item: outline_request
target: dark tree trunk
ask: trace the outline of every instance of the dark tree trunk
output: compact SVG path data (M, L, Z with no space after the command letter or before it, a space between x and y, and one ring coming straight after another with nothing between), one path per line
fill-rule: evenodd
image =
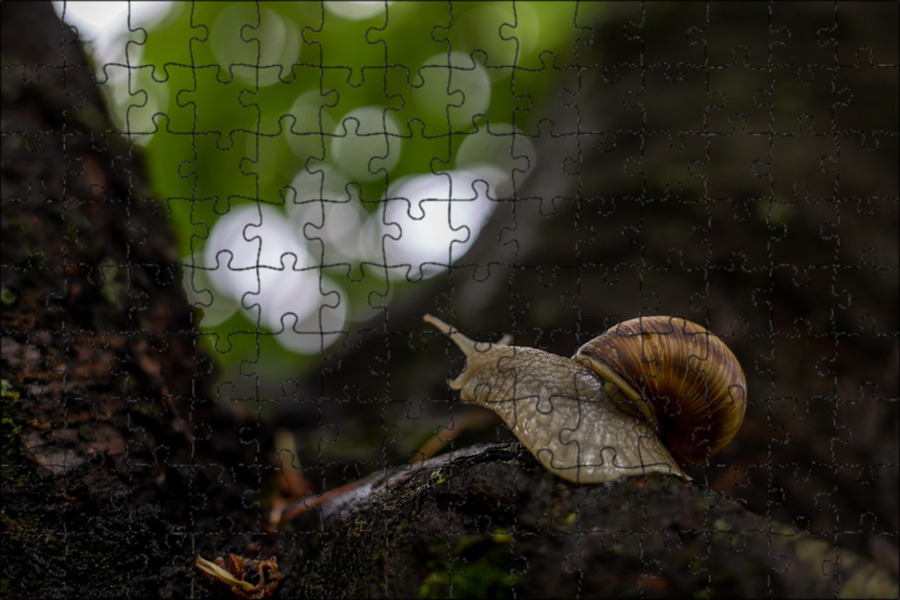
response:
M192 316L181 287L172 236L135 153L112 128L87 61L75 34L59 21L49 2L3 2L2 7L2 394L3 596L8 597L126 597L183 596L190 588L191 530L201 522L209 481L220 486L219 477L190 468L199 460L198 446L209 434L201 426L209 416L206 387L211 365L198 351ZM201 503L191 507L193 492L202 489Z

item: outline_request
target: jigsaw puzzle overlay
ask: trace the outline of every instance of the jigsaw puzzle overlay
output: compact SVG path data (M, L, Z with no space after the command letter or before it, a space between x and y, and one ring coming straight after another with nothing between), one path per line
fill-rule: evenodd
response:
M848 3L235 3L132 5L117 37L88 44L93 64L85 68L71 29L48 30L42 55L4 41L4 121L3 384L6 492L19 500L4 526L5 556L35 556L10 569L9 590L40 585L36 565L67 555L104 556L109 589L92 595L202 596L212 589L239 597L517 595L895 595L898 572L898 247L898 5ZM679 436L693 451L675 451L666 432L693 399L712 397L722 352L716 339L733 352L746 378L728 377L714 405L746 411L732 442L714 454L712 408ZM628 344L637 372L595 380L589 368L565 359L605 330ZM644 398L665 377L697 383L650 416ZM53 576L68 596L86 591L61 564ZM463 386L480 357L496 378ZM90 517L65 536L66 509ZM421 320L428 313L449 324L441 334ZM4 21L34 19L4 4ZM624 322L637 317L649 324L626 336ZM70 2L57 9L67 24L77 24ZM586 484L594 470L613 483ZM680 359L669 359L676 342L688 348Z

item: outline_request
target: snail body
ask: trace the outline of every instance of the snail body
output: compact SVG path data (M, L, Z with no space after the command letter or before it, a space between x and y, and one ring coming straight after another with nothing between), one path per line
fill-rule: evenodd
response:
M564 479L577 483L601 483L625 476L656 472L668 473L687 478L677 460L702 461L726 445L737 432L745 410L745 380L736 359L722 341L695 323L669 317L646 317L621 323L584 345L572 359L532 348L509 345L507 337L495 344L475 342L429 314L423 319L449 336L466 355L466 367L457 378L448 381L449 388L459 391L462 402L474 403L494 411L545 468ZM684 427L684 431L669 431L669 427Z

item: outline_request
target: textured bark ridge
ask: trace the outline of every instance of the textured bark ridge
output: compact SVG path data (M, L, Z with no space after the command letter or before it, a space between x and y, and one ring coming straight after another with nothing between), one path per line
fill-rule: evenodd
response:
M685 597L699 594L714 597L832 597L888 597L897 595L897 584L888 574L851 552L836 551L833 545L747 511L734 499L671 475L638 476L593 486L575 486L548 473L518 444L470 448L373 478L355 492L325 506L320 514L308 514L295 524L294 534L311 541L308 558L294 582L306 597L469 597L474 596L563 597Z
M209 364L198 351L191 313L181 287L173 240L156 199L149 193L140 163L109 123L100 94L75 34L58 20L49 3L6 2L2 4L2 345L2 573L0 588L4 597L127 597L182 596L189 591L191 548L182 533L200 524L210 490L204 490L201 503L192 507L190 489L213 483L189 466L202 455L191 453L204 433L190 424L210 417L204 397Z

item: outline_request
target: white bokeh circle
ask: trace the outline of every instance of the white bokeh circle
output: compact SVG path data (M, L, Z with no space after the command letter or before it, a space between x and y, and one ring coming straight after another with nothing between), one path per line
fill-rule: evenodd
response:
M218 291L238 301L247 318L268 328L282 345L298 352L314 352L332 343L338 338L346 320L347 307L339 288L326 278L300 242L297 230L281 212L269 206L248 204L235 207L215 223L204 250L204 259L210 281Z
M280 77L286 77L299 57L301 48L299 29L296 24L267 7L258 8L256 3L245 3L237 2L221 11L212 26L210 36L211 51L216 60L223 69L231 71L235 77L247 84L265 86L276 83Z
M370 220L365 227L364 239L374 262L385 266L389 278L416 280L436 275L461 258L474 242L495 207L493 190L507 177L499 169L485 166L477 169L451 171L443 174L425 174L401 178L388 192L377 220Z
M474 116L485 113L490 103L491 95L491 84L490 79L484 67L476 63L471 56L460 52L451 52L434 55L425 61L418 71L422 84L414 88L414 97L418 106L444 122L448 119L451 125L460 126L471 125Z
M372 181L384 176L384 170L389 172L394 169L400 160L402 141L398 124L392 115L384 109L376 106L365 106L349 112L335 128L331 146L333 162L350 176L361 181Z

